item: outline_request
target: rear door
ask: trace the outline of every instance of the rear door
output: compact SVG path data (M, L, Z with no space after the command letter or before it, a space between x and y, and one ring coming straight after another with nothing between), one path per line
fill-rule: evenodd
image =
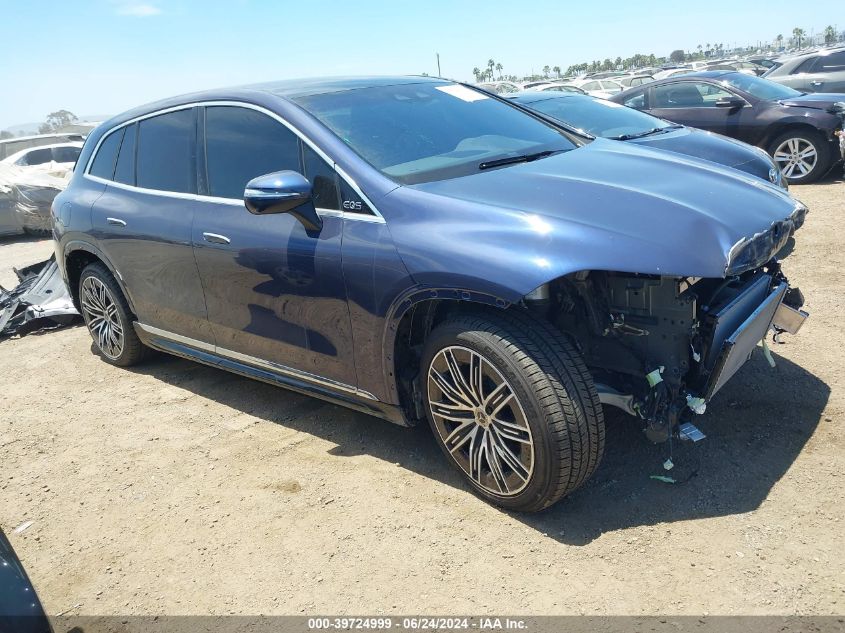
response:
M209 105L204 109L205 165L199 168L203 188L192 236L195 255L204 287L209 318L220 353L251 364L282 371L295 370L323 377L347 385L355 385L352 339L341 260L342 218L335 170L284 125L264 112L236 105ZM323 220L322 230L309 231L292 214L253 215L244 207L243 196L246 183L256 176L289 169L304 174L315 188L312 203Z
M191 244L191 228L196 207L196 108L187 108L146 118L120 129L104 139L88 173L108 182L105 191L92 207L92 226L100 247L122 278L141 323L173 333L213 344L205 308L205 303ZM119 152L114 165L98 162L99 155L112 145L119 145Z

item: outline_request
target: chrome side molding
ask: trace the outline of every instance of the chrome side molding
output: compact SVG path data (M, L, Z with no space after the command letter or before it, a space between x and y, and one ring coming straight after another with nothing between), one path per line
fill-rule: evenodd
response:
M135 326L149 335L191 347L197 350L208 352L286 377L303 381L318 386L355 395L370 400L379 401L374 395L357 387L276 363L216 346L206 342L181 335L136 321Z

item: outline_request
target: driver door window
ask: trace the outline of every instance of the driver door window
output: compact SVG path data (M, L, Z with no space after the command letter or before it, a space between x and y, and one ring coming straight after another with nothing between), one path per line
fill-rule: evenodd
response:
M709 83L697 82L680 82L654 87L653 92L653 108L660 109L713 108L717 107L716 102L722 99L729 99L735 97L731 93Z

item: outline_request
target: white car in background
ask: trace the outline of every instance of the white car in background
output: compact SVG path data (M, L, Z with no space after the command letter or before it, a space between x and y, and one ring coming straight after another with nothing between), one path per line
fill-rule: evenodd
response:
M59 163L75 163L81 151L83 142L68 142L28 148L14 153L0 161L1 165L12 165L23 167L41 165L52 162Z
M570 83L579 88L587 94L594 97L603 98L607 98L626 89L621 83L613 79L582 79Z

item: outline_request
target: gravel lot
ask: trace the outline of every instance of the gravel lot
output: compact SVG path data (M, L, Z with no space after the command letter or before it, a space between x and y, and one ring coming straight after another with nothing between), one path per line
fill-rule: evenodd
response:
M77 327L0 342L0 522L24 562L49 614L225 614L378 613L641 614L840 614L845 612L845 463L843 442L845 363L843 356L845 182L831 175L823 183L792 189L812 210L784 270L805 293L812 316L799 335L774 348L776 370L756 355L698 420L708 439L695 446L675 446L676 476L693 475L687 483L672 486L648 478L661 473L666 447L649 445L631 419L609 412L607 453L592 482L549 511L533 516L508 515L475 498L444 461L427 429L408 430L316 400L165 355L131 371L111 367L94 356L86 330ZM53 244L42 240L0 240L0 285L14 285L11 270L49 256ZM27 520L35 523L18 535L11 530Z

